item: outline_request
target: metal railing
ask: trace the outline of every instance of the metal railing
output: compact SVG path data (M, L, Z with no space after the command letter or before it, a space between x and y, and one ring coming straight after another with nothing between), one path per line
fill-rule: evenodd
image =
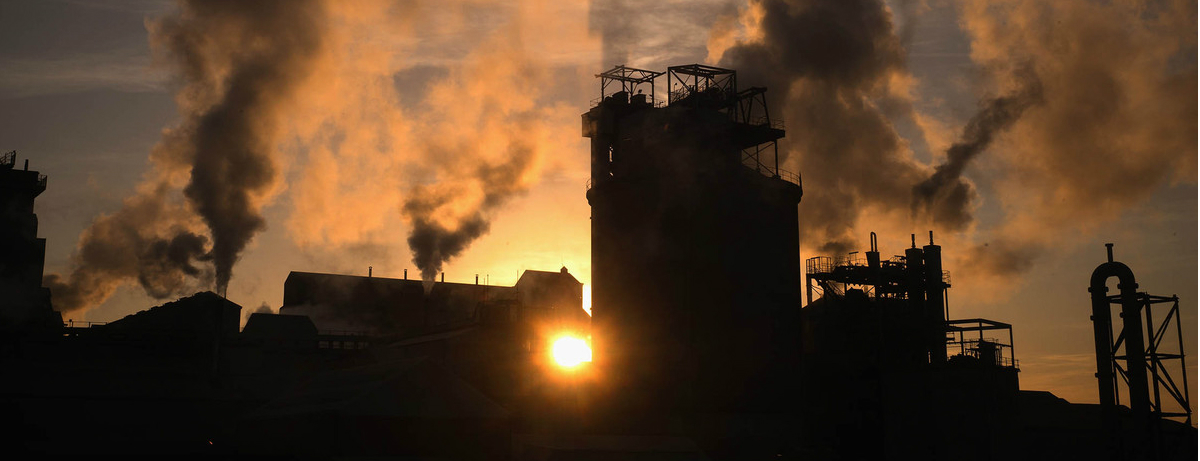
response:
M810 274L827 273L833 272L837 267L852 266L867 266L866 259L860 254L856 252L848 255L835 257L825 256L819 256L810 258L806 260L806 273Z
M661 108L667 106L667 100L663 99L655 99L652 95L643 93L648 103L655 108ZM595 107L601 104L601 103L607 96L600 96L602 97L597 97L590 100L588 107ZM632 96L637 96L635 95L630 95L632 100Z
M753 126L768 126L775 129L784 130L786 125L782 119L772 119L765 116L751 117L746 123Z

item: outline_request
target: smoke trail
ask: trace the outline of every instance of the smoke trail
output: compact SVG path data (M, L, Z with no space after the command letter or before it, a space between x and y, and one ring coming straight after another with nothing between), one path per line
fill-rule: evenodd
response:
M198 284L214 286L223 293L232 275L232 267L252 237L266 226L260 211L279 184L277 145L282 134L281 121L288 114L299 87L312 75L321 47L321 37L326 19L323 5L316 1L223 1L183 1L177 14L149 24L151 45L184 83L175 98L183 121L166 131L151 155L152 170L136 195L126 200L118 212L96 219L81 236L69 276L48 275L43 282L52 290L55 307L64 312L101 304L119 286L135 277L149 295L162 299ZM197 215L212 238L197 234ZM214 275L196 266L196 262L212 263Z
M961 24L971 41L971 58L983 71L984 87L1000 94L1010 75L1033 74L1038 101L1007 127L1007 135L994 141L1005 154L998 165L1003 173L991 185L1005 212L1002 224L991 230L992 244L973 249L974 263L1002 275L1017 275L1029 269L1039 254L1097 229L1167 185L1196 184L1196 2L1103 2L1073 1L1039 2L999 0L988 5L968 1L961 5Z
M635 23L640 16L634 2L630 0L597 0L589 3L589 30L600 35L602 42L602 65L607 66L629 63L631 49L637 42L638 37L636 33L638 29Z
M1013 125L1026 109L1042 100L1042 86L1032 71L1027 70L1020 73L1020 88L1011 94L987 100L979 112L972 116L964 128L960 138L947 150L945 162L937 166L933 174L913 187L913 214L928 213L936 224L951 230L961 230L973 221L969 208L975 194L971 186L961 176L967 165L991 144L995 135Z

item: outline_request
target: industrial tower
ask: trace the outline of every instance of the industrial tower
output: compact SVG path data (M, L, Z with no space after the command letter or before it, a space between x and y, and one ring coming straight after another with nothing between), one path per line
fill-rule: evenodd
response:
M592 211L593 338L596 362L608 382L620 390L624 402L642 407L709 408L741 408L779 406L775 398L785 392L795 356L798 311L801 305L797 207L803 193L798 176L778 168L777 141L785 135L781 122L771 119L761 87L739 91L734 70L695 64L671 67L665 73L619 66L599 75L601 96L582 118L583 137L591 138L591 177L586 194ZM655 80L665 75L669 86L665 103L657 96Z
M61 318L51 310L48 290L41 287L45 256L46 239L37 237L38 220L34 210L34 199L46 189L47 177L36 171L29 171L27 158L22 169L16 169L16 151L11 151L0 156L0 291L6 295L0 301L0 330L37 328L61 326Z

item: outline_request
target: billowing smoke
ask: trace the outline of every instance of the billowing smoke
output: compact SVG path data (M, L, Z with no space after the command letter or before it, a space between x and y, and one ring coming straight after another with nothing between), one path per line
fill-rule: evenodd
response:
M913 188L913 215L926 214L943 229L962 230L974 220L971 214L971 202L977 197L973 188L961 175L969 162L988 148L996 135L1013 125L1027 108L1041 101L1043 88L1031 70L1020 73L1020 86L1014 93L984 101L981 110L972 116L963 129L960 139L947 149L944 163L937 165L933 174Z
M852 248L860 236L853 232L860 215L869 208L880 210L907 208L912 187L925 176L922 166L914 160L888 117L909 117L911 110L904 50L887 7L881 0L765 0L753 3L748 11L757 23L749 38L721 51L721 66L739 70L739 80L768 87L768 105L787 122L788 134L781 146L781 163L797 166L804 175L805 198L802 205L801 238L819 252L841 252Z
M405 241L423 279L432 282L450 260L463 254L486 233L505 205L537 183L549 152L564 152L578 142L577 108L559 98L577 98L578 93L552 94L559 76L547 61L587 39L582 5L535 1L500 7L468 4L450 7L438 2L412 2L402 15L396 16L386 7L338 8L336 14L344 24L332 31L333 63L322 72L321 88L337 89L337 98L312 98L305 113L329 114L318 123L304 123L298 132L308 151L302 174L290 189L295 208L288 227L302 246L342 247L367 243L386 245ZM488 9L488 26L453 30L457 41L444 45L436 41L464 19L456 17L477 8ZM563 27L554 42L541 39L547 23ZM408 237L398 240L394 229L408 227ZM462 50L464 42L470 44L460 57L447 49ZM363 30L383 35L362 37ZM428 37L413 43L412 37Z
M180 16L163 20L152 29L153 39L177 68L186 84L178 96L184 119L176 130L182 152L173 153L191 160L190 180L183 192L209 228L213 239L211 251L218 291L223 293L229 282L234 264L252 237L266 227L260 209L279 181L278 145L283 121L299 88L312 74L322 47L321 37L328 19L322 4L316 1L280 1L246 2L232 0L184 2Z
M127 199L119 211L99 218L82 234L69 276L49 275L44 282L52 291L55 307L63 312L100 304L121 284L135 277L149 295L158 298L181 294L181 290L214 285L222 293L231 279L233 266L253 236L266 226L260 210L278 186L282 119L289 113L298 88L312 76L326 19L322 3L315 1L240 2L242 1L183 1L176 15L148 24L154 49L183 83L175 97L182 120L178 126L168 129L150 157L154 168L136 196ZM196 217L207 228L208 237L199 233ZM212 263L211 273L196 265Z
M971 57L984 72L980 76L984 91L1002 94L1012 86L1011 76L1029 72L1040 91L1040 101L1027 109L999 138L994 139L992 151L1005 153L996 164L1000 173L992 186L1006 213L1001 225L987 231L990 244L973 249L974 262L999 274L1015 275L1027 270L1046 249L1097 229L1169 184L1196 182L1196 3L1183 1L1142 2L1034 1L1003 0L992 2L963 2L961 24L971 41Z
M497 167L484 166L477 169L475 179L483 194L482 200L467 209L466 215L447 223L445 219L439 220L438 214L446 212L455 206L455 197L465 191L454 189L455 195L451 195L431 187L420 187L413 190L403 207L403 212L413 225L408 241L413 261L421 271L422 279L431 282L442 269L444 263L463 252L473 241L486 233L490 227L489 214L502 205L511 197L524 189L534 151L517 146L510 150L510 161Z

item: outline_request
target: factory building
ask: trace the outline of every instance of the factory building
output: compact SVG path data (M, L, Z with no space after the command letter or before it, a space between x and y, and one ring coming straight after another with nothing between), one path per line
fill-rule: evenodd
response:
M284 284L284 298L280 313L309 316L319 330L360 332L379 337L394 339L450 330L500 318L521 319L554 326L556 331L568 330L579 333L587 332L589 316L582 306L582 285L565 267L555 272L526 270L514 286L495 286L473 283L441 282L291 271Z
M46 240L38 237L38 219L34 211L34 199L46 190L47 176L30 170L27 158L22 169L16 169L16 151L0 154L0 293L4 294L0 299L0 330L57 327L61 322L60 316L51 309L49 291L41 286L45 257Z
M807 297L812 300L801 310L802 340L799 351L803 380L799 388L804 414L820 416L806 418L803 431L806 445L823 447L853 458L872 458L898 454L921 459L947 459L965 451L973 451L978 459L1004 458L1016 454L1012 439L1018 434L1019 364L1014 353L1011 325L980 318L950 320L946 293L951 286L950 272L942 270L941 247L934 243L931 231L928 244L918 247L915 234L903 254L883 259L872 232L870 251L842 256L821 256L808 259L805 264ZM948 421L971 421L967 424L944 424ZM861 444L864 436L878 443Z
M770 117L762 88L738 89L736 71L697 64L671 67L665 73L620 66L599 75L601 93L596 105L582 116L583 136L591 139L591 176L587 196L591 209L594 350L597 364L626 403L634 407L719 408L778 407L777 392L763 392L764 387L786 387L796 338L795 313L801 304L797 212L802 193L798 176L778 168L775 142L785 134L780 123ZM669 85L666 101L658 96L654 79L665 75ZM760 401L748 396L771 396Z

